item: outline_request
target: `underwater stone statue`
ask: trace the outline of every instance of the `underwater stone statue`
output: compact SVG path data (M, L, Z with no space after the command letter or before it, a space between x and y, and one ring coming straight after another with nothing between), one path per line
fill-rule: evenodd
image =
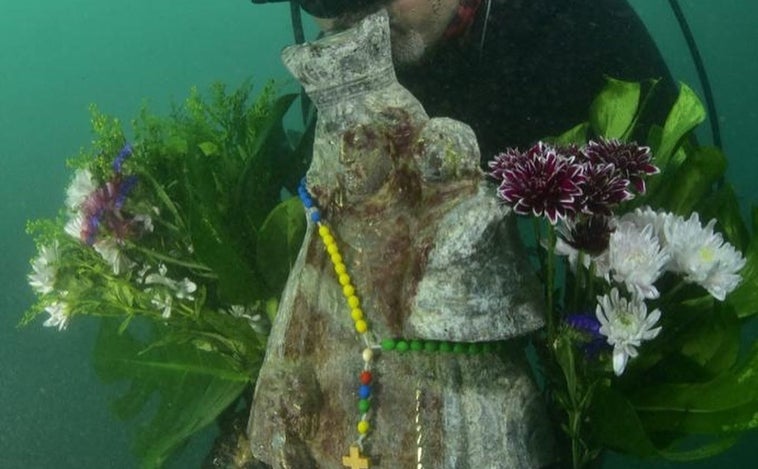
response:
M391 58L387 13L383 11L369 17L354 28L309 44L287 48L283 53L284 63L301 82L319 110L312 164L307 174L307 185L337 243L371 331L359 335L331 262L313 223L309 223L303 246L289 277L269 339L266 355L257 382L248 430L254 456L275 468L448 468L465 469L541 467L552 460L552 437L538 390L532 381L518 337L542 326L541 295L519 242L512 213L498 202L479 168L479 150L470 127L449 119L429 119L420 103L396 81ZM355 428L364 412L358 408L358 391L367 347L373 351L370 408L364 416L371 426L362 438ZM409 351L381 349L387 338L403 338Z

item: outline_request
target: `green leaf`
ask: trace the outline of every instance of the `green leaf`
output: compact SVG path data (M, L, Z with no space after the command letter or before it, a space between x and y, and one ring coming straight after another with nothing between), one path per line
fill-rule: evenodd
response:
M213 156L219 154L219 147L213 142L208 141L197 144L202 152L206 156Z
M306 227L306 222L302 205L298 197L293 197L277 205L268 216L264 222L258 234L257 257L257 266L269 286L275 291L280 291L284 285L301 247Z
M592 431L594 439L604 446L617 451L640 457L650 457L657 454L657 449L648 436L635 410L623 395L610 388L599 386L596 390L588 414L589 421L587 425Z
M683 137L705 120L706 114L703 105L692 89L682 83L680 87L680 92L676 101L666 120L661 137L660 145L653 148L654 162L659 168L666 171L677 166L682 162L671 157Z
M278 203L282 184L282 171L278 166L285 165L290 159L291 151L288 147L286 136L282 126L282 120L295 98L295 94L281 96L274 104L267 118L261 125L250 148L244 150L245 164L238 178L232 197L233 205L237 207L244 207L250 220L250 227L258 227L265 218L270 210ZM293 177L299 178L300 174Z
M704 383L686 383L649 385L640 390L633 399L633 403L648 431L687 434L719 434L746 430L758 426L758 350L758 344L754 344L746 361L740 366L722 373L712 380Z
M594 100L590 108L590 124L595 134L609 138L622 139L633 125L639 104L641 85L637 82L628 82L607 78L606 86Z
M713 440L694 449L689 449L677 450L673 448L660 451L661 456L669 460L681 462L685 462L709 458L717 455L727 450L737 442L739 437L736 435L725 435L727 436L718 437Z
M726 169L726 158L722 152L714 147L698 147L694 152L686 156L682 164L674 170L664 173L662 182L652 199L653 206L664 208L674 213L685 216L689 215L698 203L709 195L715 182L723 175Z
M140 458L142 467L159 468L172 452L183 445L187 438L215 420L222 411L231 404L250 383L251 377L218 354L203 352L188 344L170 344L145 350L146 345L127 332L118 335L119 321L103 319L95 347L94 361L97 374L104 381L110 383L124 380L131 381L130 389L113 403L113 409L121 419L129 419L151 411L154 398L158 408L151 415L149 424L142 426L135 442L135 451Z
M723 232L727 241L743 253L747 249L750 242L750 233L742 217L738 200L731 184L725 184L713 194L702 202L697 210L703 220L717 219L721 232Z
M741 284L730 294L726 297L726 301L735 311L738 317L745 318L755 315L758 311L758 240L753 238L745 255L746 259L746 263L739 273L742 278Z
M587 143L587 135L590 123L584 122L570 129L557 137L550 137L543 140L555 145L564 146L574 144L581 146Z
M736 363L740 346L740 322L732 309L719 304L709 317L705 317L695 323L680 339L682 343L681 353L714 377L726 371Z

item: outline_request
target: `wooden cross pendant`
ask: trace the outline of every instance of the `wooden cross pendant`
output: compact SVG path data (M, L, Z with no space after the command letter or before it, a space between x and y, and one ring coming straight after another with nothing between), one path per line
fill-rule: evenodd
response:
M360 455L360 451L358 446L352 445L350 448L350 452L349 456L344 456L342 459L343 466L347 467L351 469L369 469L369 459Z

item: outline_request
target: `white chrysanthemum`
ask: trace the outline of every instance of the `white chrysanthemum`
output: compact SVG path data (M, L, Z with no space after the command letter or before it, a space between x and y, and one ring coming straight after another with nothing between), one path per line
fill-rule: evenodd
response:
M642 297L651 299L658 298L659 293L654 284L660 276L669 259L669 253L661 248L658 239L654 236L652 225L647 225L640 230L634 223L628 222L618 223L618 225L610 237L608 253L609 266L614 281L625 284L628 290L636 293Z
M136 264L128 258L121 250L117 242L112 239L107 238L98 241L92 245L93 247L112 268L112 270L115 275L119 275L129 270Z
M90 171L86 169L80 169L76 171L73 179L66 191L66 205L70 210L75 211L81 206L89 195L97 189L97 186Z
M60 332L67 327L69 319L68 314L68 307L66 303L60 301L56 301L46 307L45 311L49 313L49 318L42 324L46 327L57 327Z
M737 251L730 243L724 243L720 248L716 250L715 255L718 259L716 267L712 269L706 279L700 283L713 297L721 301L740 284L742 277L737 273L744 267L746 260L739 251Z
M69 219L64 228L64 230L67 234L76 239L79 240L81 239L81 235L82 229L84 222L84 216L81 212L73 214L70 219Z
M666 245L665 240L664 227L668 220L674 216L668 212L658 212L647 206L645 206L623 215L617 220L619 224L626 222L631 222L641 230L646 226L650 225L653 230L653 235L657 237L662 247Z
M629 358L635 358L638 354L637 348L642 341L654 339L660 333L661 327L654 327L660 317L660 312L657 308L648 314L646 305L642 299L637 297L630 301L620 296L617 289L613 288L609 294L598 298L598 304L596 308L596 316L601 325L599 332L606 337L609 345L613 346L613 367L616 375L621 375L625 369Z
M687 221L681 217L672 217L664 227L671 257L667 269L683 275L685 281L696 283L702 286L717 299L722 300L740 283L741 279L738 273L745 264L745 259L732 245L724 241L721 234L713 230L716 220L711 220L704 228L701 224L697 213L693 213Z
M42 246L39 251L39 255L32 261L32 266L33 272L27 276L30 285L38 294L46 294L53 291L57 269L55 265L59 258L58 251L58 242L54 241L52 245L48 246Z

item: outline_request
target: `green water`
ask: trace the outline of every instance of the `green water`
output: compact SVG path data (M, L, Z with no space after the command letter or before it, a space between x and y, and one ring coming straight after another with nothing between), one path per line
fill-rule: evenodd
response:
M203 88L217 79L234 86L252 75L256 83L275 77L294 87L279 61L278 52L291 41L287 6L254 7L244 0L134 0L130 2L0 0L0 199L2 219L0 236L3 267L0 271L0 405L0 468L131 468L137 465L129 450L133 428L115 420L106 405L116 390L99 383L90 364L96 323L92 320L74 321L63 334L36 324L20 330L14 326L34 297L25 280L34 246L23 230L26 219L54 216L63 201L63 189L70 175L63 163L90 139L87 105L94 102L107 113L129 120L146 98L154 111L166 111L171 101L183 98L192 84ZM730 159L729 175L745 205L757 203L752 184L758 174L752 138L758 133L758 62L756 56L758 5L747 0L682 1L709 70L719 110L725 149ZM655 37L675 77L699 89L692 63L666 1L636 0L632 2ZM758 454L754 448L758 438L753 435L727 454L705 463L689 464L684 467L743 467ZM210 444L211 432L195 439L170 467L198 467ZM656 465L610 456L604 467L675 467L674 463ZM711 137L705 128L700 136L706 141Z

